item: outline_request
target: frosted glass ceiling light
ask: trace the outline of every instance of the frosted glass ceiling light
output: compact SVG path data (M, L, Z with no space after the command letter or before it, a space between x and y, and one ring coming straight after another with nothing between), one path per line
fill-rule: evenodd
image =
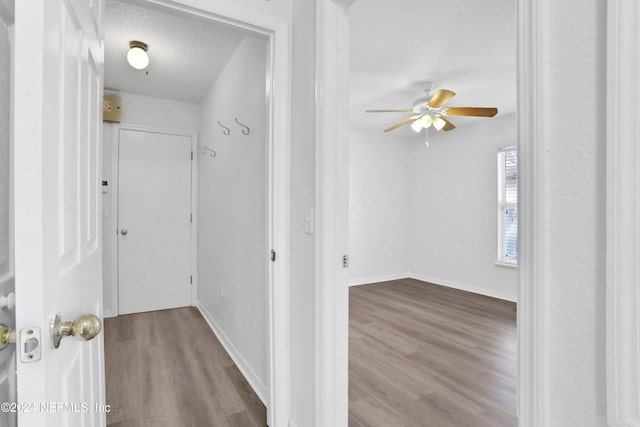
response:
M432 123L432 119L430 115L424 115L420 120L422 127L425 128L425 129L430 127Z
M446 122L441 116L437 116L437 117L433 119L433 124L434 128L439 131L445 126Z
M419 133L421 131L422 127L421 120L419 119L417 119L411 123L411 128L417 133Z
M130 49L127 54L127 61L132 67L136 69L141 70L147 67L149 63L149 57L147 52L148 44L138 41L131 41L129 45L130 45Z
M417 119L411 124L411 128L417 133L419 133L422 129L423 128L429 128L432 124L432 119L430 115L427 114Z

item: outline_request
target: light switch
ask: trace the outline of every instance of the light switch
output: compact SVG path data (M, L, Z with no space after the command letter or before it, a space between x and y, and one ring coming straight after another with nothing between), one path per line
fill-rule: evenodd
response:
M309 207L307 207L304 211L304 225L305 233L309 234L313 234L314 228L314 212L313 208Z

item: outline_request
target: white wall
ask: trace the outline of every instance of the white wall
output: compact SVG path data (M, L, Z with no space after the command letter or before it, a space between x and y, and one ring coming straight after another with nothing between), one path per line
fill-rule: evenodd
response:
M545 209L548 213L547 233L541 248L543 268L541 279L545 284L544 313L547 355L545 363L548 385L549 427L579 426L592 427L606 426L605 307L605 268L606 246L605 217L606 101L606 40L607 0L561 2L545 0L543 4L545 29L543 42L542 73L540 84L541 104L551 107L541 111L544 133L541 137L545 153L545 170L541 177Z
M277 16L287 21L291 21L292 7L293 0L267 0L269 1L261 0L228 0L235 5L239 5L265 13L269 15ZM210 0L200 0L204 3Z
M496 154L499 147L516 145L516 116L512 114L465 125L463 117L458 119L458 128L448 133L429 131L430 148L425 146L423 133L415 140L403 140L388 134L350 132L350 284L362 284L402 277L412 277L447 286L451 286L513 301L517 300L518 279L516 270L495 265L497 252L497 199Z
M314 288L314 236L304 233L304 208L314 206L315 170L315 44L315 12L316 2L312 0L234 0L233 5L237 4L281 18L290 24L291 36L291 144L290 271L290 361L291 395L290 408L291 426L313 427L315 423L315 396L314 315L315 311ZM197 0L203 4L210 0Z
M409 191L410 174L409 161L409 151L414 142L395 137L391 134L367 133L352 130L350 134L349 149L349 245L350 262L349 271L350 284L360 284L406 277L410 269L408 255L409 205L412 195ZM423 150L425 145L419 144Z
M268 292L267 269L268 256L267 239L267 154L265 86L267 40L246 35L204 98L201 107L201 130L199 143L215 150L218 155L214 158L199 153L198 202L198 298L200 306L226 344L236 362L258 394L265 396L268 383L268 337L267 300ZM241 128L233 121L236 117L250 128L250 135L241 134ZM230 136L224 135L218 121L231 128Z
M166 129L186 131L190 133L196 133L199 127L200 109L199 105L156 98L121 92L121 123L148 126ZM109 193L103 193L102 205L103 231L103 284L104 311L106 316L116 315L116 282L112 276L113 254L112 238L114 234L117 218L112 218L112 211L113 201L116 196L115 190L112 185L113 181L112 159L113 135L114 123L103 122L103 153L102 180L107 180L109 184Z
M229 5L239 5L280 18L290 24L291 36L291 163L290 288L290 334L291 390L290 413L292 426L311 427L315 426L314 335L314 315L315 309L314 290L314 236L304 233L304 208L314 206L315 170L315 12L315 0L235 0ZM210 0L192 0L190 4L205 4Z
M450 132L435 132L431 130L429 134L430 148L420 141L410 145L408 163L410 179L408 183L410 198L408 209L409 215L408 263L411 276L431 282L465 289L488 295L515 301L517 297L518 277L515 269L495 265L497 258L497 148L517 145L516 114L509 114L464 125L465 117L454 120L458 127Z

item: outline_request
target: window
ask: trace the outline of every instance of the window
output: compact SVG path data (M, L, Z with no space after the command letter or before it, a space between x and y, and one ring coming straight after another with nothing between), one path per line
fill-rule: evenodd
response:
M518 219L517 210L518 202L517 163L517 149L513 147L498 149L497 160L498 189L498 256L497 263L503 265L516 266L518 258Z

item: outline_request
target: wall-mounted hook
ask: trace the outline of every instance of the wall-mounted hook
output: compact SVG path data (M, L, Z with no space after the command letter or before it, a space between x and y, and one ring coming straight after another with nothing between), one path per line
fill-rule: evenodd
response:
M212 149L207 146L205 146L206 150L210 151L209 152L210 157L216 157L217 155L216 151Z
M198 145L199 150L200 154L206 154L207 151L206 150L203 146Z
M218 120L218 125L224 129L223 132L223 134L229 136L231 132L230 128L229 128L225 126L219 121Z
M242 129L242 133L245 135L249 135L250 133L250 128L247 126L239 122L237 117L235 118L235 122L239 125L245 129Z

